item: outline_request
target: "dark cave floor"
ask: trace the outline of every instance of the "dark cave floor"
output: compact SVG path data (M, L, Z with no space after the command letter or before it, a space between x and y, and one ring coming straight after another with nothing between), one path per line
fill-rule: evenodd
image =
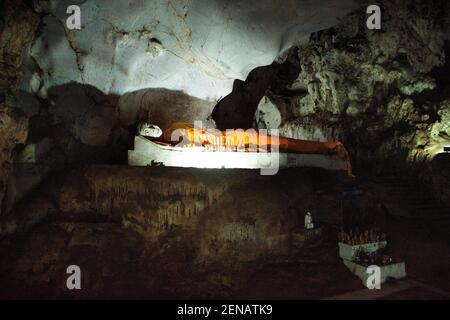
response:
M132 299L215 299L319 299L332 297L367 298L362 282L346 268L338 257L336 234L342 224L375 225L386 231L390 255L405 259L408 278L384 284L385 294L377 295L376 299L449 299L450 285L450 211L435 205L421 190L411 191L411 184L394 177L361 177L353 182L341 174L314 169L286 169L273 177L262 177L248 170L202 171L198 169L138 168L96 166L81 169L43 185L37 195L29 199L16 216L41 220L26 230L20 230L0 241L0 298L51 299L55 298ZM313 243L306 241L294 245L292 239L306 210L312 211L318 225L322 227L322 236ZM172 206L177 200L187 204L193 200L196 211L187 216L167 214L161 228L159 220L152 220L154 215L162 216L161 206ZM79 265L82 271L82 289L70 291L66 287L66 267L72 264ZM354 199L344 199L341 192L350 186L363 190L364 194ZM169 179L171 191L166 194L157 190ZM143 191L141 179L157 185ZM207 207L198 202L206 202L211 192L215 198ZM220 182L228 186L217 194L214 190ZM404 289L390 292L389 288L407 283ZM138 192L128 185L130 181L140 187ZM19 220L2 225L18 225ZM182 185L179 191L172 184ZM200 198L192 195L200 191Z

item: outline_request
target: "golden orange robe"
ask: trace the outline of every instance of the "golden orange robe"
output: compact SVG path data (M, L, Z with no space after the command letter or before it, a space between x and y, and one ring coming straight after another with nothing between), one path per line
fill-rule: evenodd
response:
M352 177L352 165L347 151L340 141L330 141L326 142L303 140L261 134L255 130L245 130L237 129L222 131L215 129L208 130L201 128L195 128L192 124L180 122L174 123L163 131L163 141L170 143L178 143L177 146L189 147L202 146L213 151L234 151L257 152L277 152L292 153L315 154L334 154L346 162L348 175Z

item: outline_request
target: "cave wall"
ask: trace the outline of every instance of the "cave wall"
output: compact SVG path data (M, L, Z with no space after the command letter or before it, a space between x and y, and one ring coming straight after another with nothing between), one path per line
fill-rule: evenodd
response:
M213 270L218 266L225 270L236 271L249 263L264 259L279 259L316 243L315 232L306 233L303 227L305 211L313 212L316 226L326 228L341 222L338 207L342 200L340 192L346 183L344 174L320 169L298 168L271 176L262 176L255 170L188 169L184 168L90 165L75 168L55 175L44 183L38 191L19 204L8 218L0 220L0 235L30 234L28 246L36 247L23 258L30 261L13 261L8 267L27 268L31 279L37 278L41 281L66 258L65 250L71 251L78 247L109 247L109 243L121 235L126 239L132 237L139 245L135 248L148 247L143 253L142 260L157 264L166 263L168 268L178 268L184 272L194 267L197 272ZM378 219L378 208L372 205L377 199L378 193L372 193L363 199L364 212L359 218ZM40 235L43 230L54 230L52 235ZM187 257L185 262L173 257L181 255ZM170 259L166 261L167 253Z
M364 12L358 12L345 18L338 26L311 34L310 42L298 45L298 59L302 72L289 88L289 93L268 92L258 108L255 121L263 128L271 121L282 135L299 138L326 140L337 139L343 140L359 171L373 169L378 172L401 172L405 169L420 168L442 150L443 145L450 143L449 118L448 64L445 59L448 54L448 23L449 9L447 1L381 1L382 13L382 30L368 30L365 24L367 18ZM276 105L278 110L271 108L271 104ZM430 173L425 168L424 175Z
M20 288L19 297L33 291L41 296L93 298L133 296L162 298L170 293L176 297L225 297L232 292L236 292L260 266L275 262L284 263L293 257L310 262L311 255L301 256L312 249L319 250L313 260L330 257L323 253L320 244L334 237L336 230L332 227L340 222L340 210L336 209L342 201L340 192L345 185L346 174L318 169L298 168L271 176L262 176L255 170L188 169L184 168L90 165L77 168L54 175L41 186L38 191L17 206L9 218L0 221L0 254L0 277L4 296L8 288ZM83 272L83 290L67 291L67 265L78 264ZM373 203L378 200L375 193L364 197L361 213L371 220L379 214ZM317 229L308 234L303 227L305 211L313 212ZM333 246L333 261L338 259ZM8 296L15 294L10 290Z
M212 111L211 116L219 130L234 129L248 129L254 127L254 116L260 102L268 90L275 91L288 85L296 78L300 70L299 63L290 57L297 54L296 48L288 50L290 56L281 63L274 62L270 65L258 67L251 71L245 81L235 80L231 93L226 96L217 103Z
M2 15L0 22L0 214L10 209L12 205L12 198L14 198L14 188L7 187L12 185L11 179L12 161L12 151L17 144L22 144L26 142L28 130L28 124L26 115L15 103L15 92L17 88L18 82L21 76L22 56L24 49L29 48L34 37L39 21L38 16L30 9L20 2L7 0L0 3ZM7 189L10 189L7 195Z

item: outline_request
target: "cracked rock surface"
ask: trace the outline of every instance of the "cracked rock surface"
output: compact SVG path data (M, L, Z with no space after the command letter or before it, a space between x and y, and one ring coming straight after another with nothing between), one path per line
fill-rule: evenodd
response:
M307 1L293 1L279 2L271 0L222 2L217 0L209 1L163 0L139 1L135 0L117 1L80 1L82 30L70 30L64 25L67 18L66 9L74 1L36 1L35 9L44 14L42 32L32 48L31 54L44 73L41 79L44 89L72 81L82 82L96 87L106 94L120 94L145 88L163 88L183 91L192 96L207 100L215 100L229 93L234 78L245 79L250 70L258 66L270 64L281 52L287 49L295 42L308 36L310 32L329 27L338 19L358 7L352 0L335 1L325 0L311 2ZM266 10L274 5L278 10Z

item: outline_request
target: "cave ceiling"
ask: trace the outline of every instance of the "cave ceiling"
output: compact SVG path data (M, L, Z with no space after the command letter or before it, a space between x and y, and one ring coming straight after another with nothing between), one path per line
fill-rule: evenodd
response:
M319 0L313 1L301 0L240 0L236 1L210 0L187 1L183 0L108 1L104 0L78 1L35 1L35 9L43 15L40 34L32 47L31 56L41 71L40 75L25 72L21 88L30 87L45 96L46 90L54 86L73 81L94 86L107 94L120 94L144 88L163 88L182 91L194 97L213 101L230 93L234 79L245 79L248 73L256 67L269 64L295 42L308 39L310 33L335 25L339 19L357 8L356 2L351 0ZM66 11L68 6L75 4L80 5L82 30L70 30L65 26L69 15Z

